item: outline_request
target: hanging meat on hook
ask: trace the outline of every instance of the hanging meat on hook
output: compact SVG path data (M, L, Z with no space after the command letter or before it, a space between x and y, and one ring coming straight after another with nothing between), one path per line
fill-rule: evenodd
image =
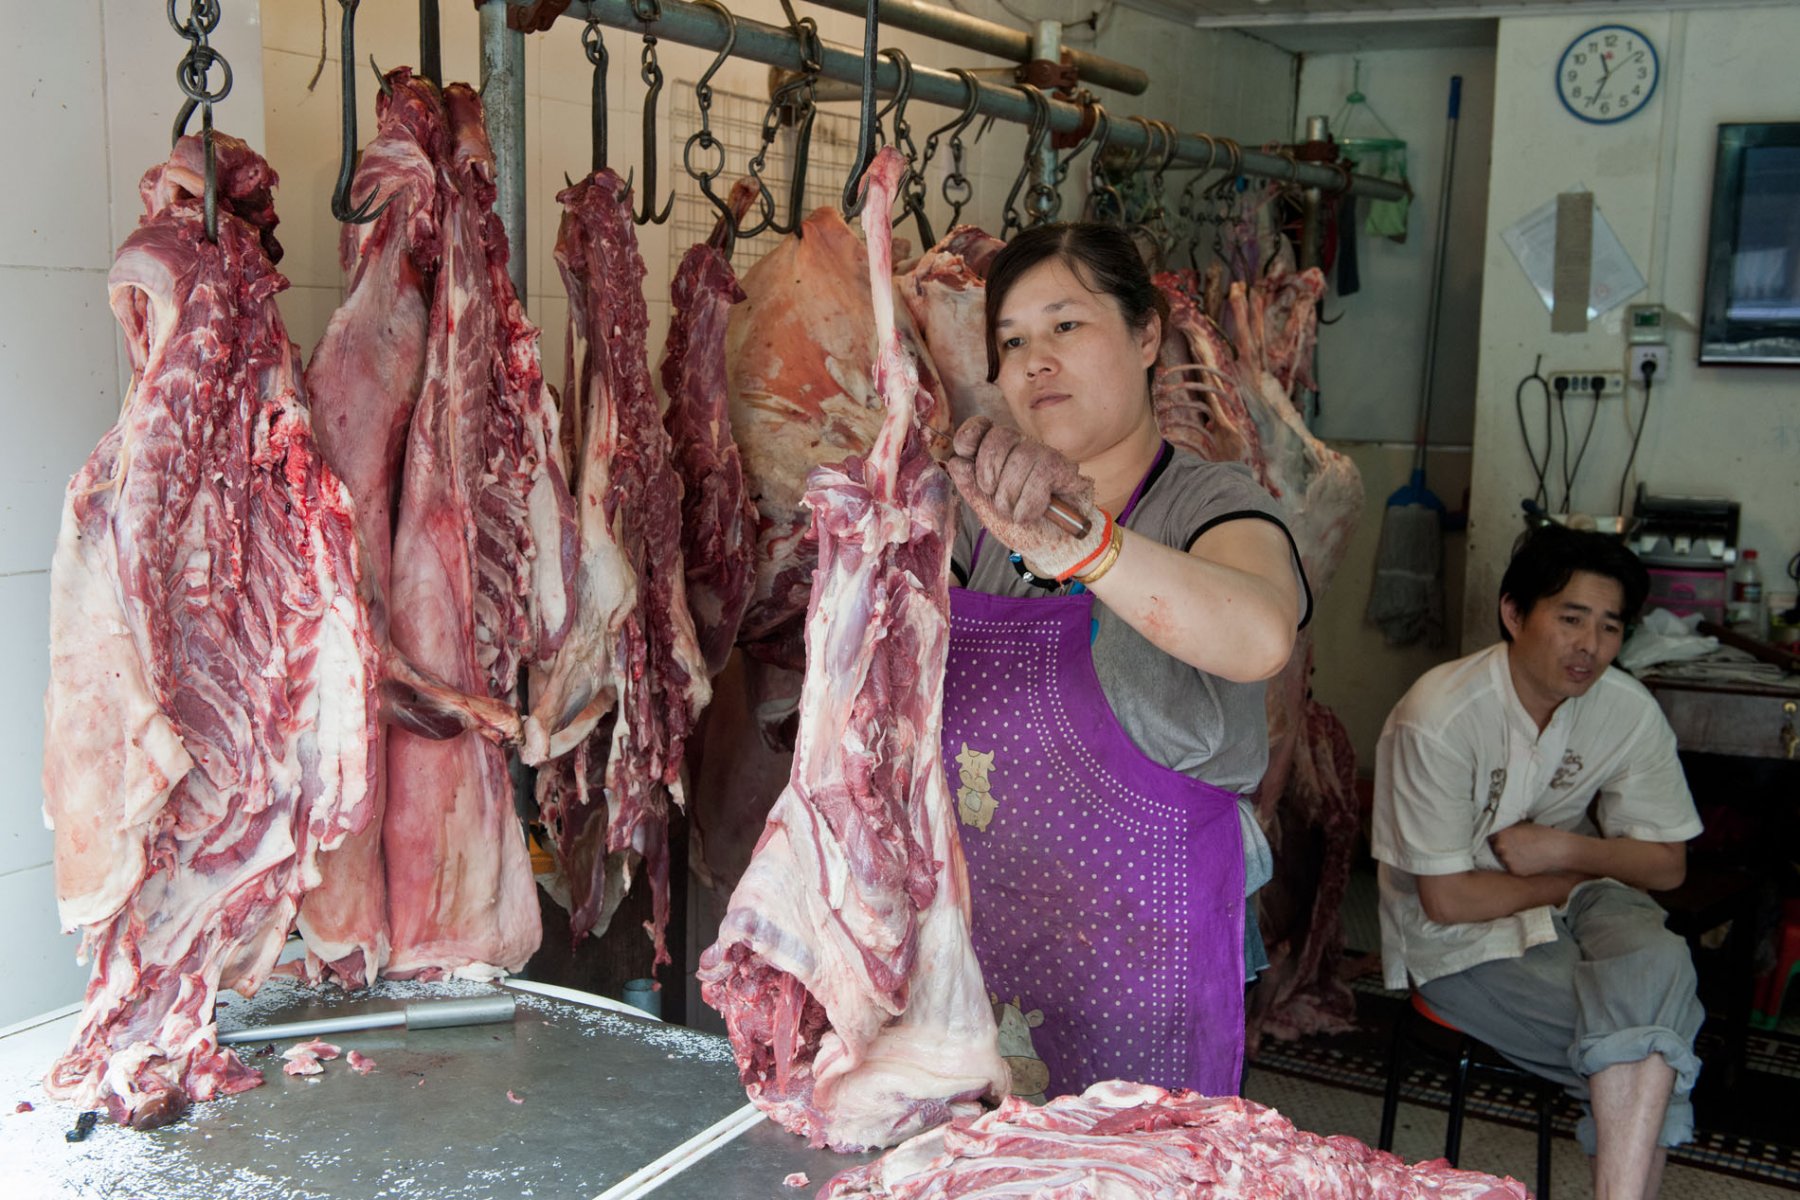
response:
M997 386L989 381L985 326L985 279L987 268L1004 243L975 226L957 226L897 279L900 293L939 374L950 403L950 426L955 429L972 416L983 415L1000 424L1011 426L1014 421Z
M682 485L648 371L646 349L648 318L628 187L618 173L605 168L558 194L564 211L554 250L571 303L571 377L565 391L563 446L573 457L572 478L580 524L579 588L574 626L560 654L533 678L524 754L538 764L538 803L568 896L575 937L604 931L641 861L652 886L655 963L667 963L669 805L684 803L681 769L686 741L710 696L710 678L691 617L682 552Z
M813 1143L845 1150L887 1145L957 1115L972 1115L977 1098L1005 1094L1008 1076L972 946L966 872L938 744L948 639L952 488L922 433L944 402L921 388L912 357L900 340L892 294L889 214L904 161L889 147L870 164L864 213L875 340L862 351L885 416L869 451L812 471L806 496L816 531L818 563L805 625L806 671L792 772L699 973L704 998L725 1016L743 1082L757 1107Z
M321 454L348 486L356 508L358 534L368 554L370 589L378 638L386 641L394 527L407 434L426 366L430 310L440 252L438 165L448 161L448 130L438 89L401 68L390 73L377 105L379 132L362 152L352 192L392 198L373 223L343 225L340 251L347 280L346 293L308 365L306 379ZM322 883L303 900L298 922L307 946L306 971L311 978L354 988L372 982L386 963L389 945L380 819L385 810L385 737L378 754L373 822L321 858Z
M682 484L682 545L687 595L708 677L719 675L733 647L750 594L757 513L746 489L741 455L731 432L724 338L732 305L745 298L723 250L734 236L725 221L741 222L759 195L756 181L745 177L734 186L713 238L686 251L671 284L672 315L660 371L668 406L664 417Z
M834 208L820 208L805 219L801 236L787 236L740 279L747 299L732 308L727 339L732 430L740 449L758 520L754 591L739 634L740 645L763 660L798 672L804 666L803 627L817 553L810 515L802 504L811 468L867 453L883 420L884 406L873 382L868 348L875 338L865 247ZM905 308L899 309L895 330L931 404L928 419L942 432L950 427L943 387ZM765 724L775 724L792 711L766 713Z
M1211 460L1244 462L1280 502L1315 596L1325 590L1342 560L1364 503L1360 476L1349 458L1325 445L1306 426L1292 397L1308 381L1323 279L1318 270L1296 271L1285 247L1260 275L1222 288L1223 327L1201 309L1208 282L1191 270L1157 276L1172 311L1162 344L1155 400L1164 437ZM1308 693L1314 652L1311 630L1303 630L1287 667L1267 688L1270 760L1257 794L1258 816L1275 850L1276 877L1256 898L1273 961L1251 1014L1251 1047L1260 1029L1279 1035L1347 1029L1354 1021L1354 999L1336 974L1343 943L1339 913L1358 829L1353 753L1341 721Z
M274 302L288 282L274 269L274 171L241 140L214 133L219 212L216 244L203 231L204 154L199 136L185 137L140 186L147 214L121 246L108 282L133 374L119 418L69 485L51 575L50 683L45 705L44 810L55 831L57 898L65 928L80 929L93 974L71 1046L44 1079L46 1092L143 1128L174 1120L188 1104L255 1087L263 1078L217 1044L212 1011L220 987L253 993L274 966L304 891L318 882L318 857L373 819L378 660L374 632L363 600L350 492L320 458L294 348Z
M442 93L449 130L447 161L440 164L439 265L430 311L422 386L410 426L394 546L388 612L393 651L460 693L515 705L521 668L547 663L569 637L574 614L575 531L571 499L556 458L557 412L542 383L536 329L526 318L507 273L509 244L494 208L494 164L477 94L465 84L451 84ZM382 841L392 945L387 974L400 977L445 972L483 978L522 967L541 937L536 891L514 805L505 752L477 731L430 737L399 726L388 731L388 803Z

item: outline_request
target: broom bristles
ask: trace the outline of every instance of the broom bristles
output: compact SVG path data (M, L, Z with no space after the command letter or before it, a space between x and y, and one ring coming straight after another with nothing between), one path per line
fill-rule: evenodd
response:
M1442 580L1442 531L1440 510L1423 505L1390 506L1385 511L1366 619L1380 628L1389 645L1410 645L1424 638L1431 647L1441 645L1444 631L1444 592Z

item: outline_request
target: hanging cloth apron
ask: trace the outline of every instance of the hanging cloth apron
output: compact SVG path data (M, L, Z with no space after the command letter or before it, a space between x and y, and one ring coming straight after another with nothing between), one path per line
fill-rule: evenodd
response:
M1149 759L1122 728L1102 690L1091 656L1093 594L1008 598L953 587L942 745L970 879L974 946L996 1014L1016 1094L1055 1096L1114 1078L1218 1095L1238 1092L1244 1036L1244 866L1236 796ZM1118 519L1123 526L1144 487L1142 483Z

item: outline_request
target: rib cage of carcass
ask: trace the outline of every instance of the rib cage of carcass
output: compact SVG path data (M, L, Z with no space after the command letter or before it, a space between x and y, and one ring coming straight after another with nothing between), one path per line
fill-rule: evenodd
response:
M1206 281L1190 270L1156 277L1172 311L1160 356L1155 402L1164 437L1211 460L1243 462L1281 504L1315 597L1325 590L1342 559L1363 503L1361 479L1352 462L1310 433L1293 401L1296 388L1311 384L1310 366L1324 281L1316 267L1296 272L1285 246L1259 278L1222 285L1216 270ZM1274 964L1261 991L1266 997L1251 1014L1251 1045L1259 1028L1280 1036L1348 1027L1355 1009L1348 988L1336 977L1343 939L1338 911L1347 883L1356 827L1353 754L1339 718L1308 694L1314 647L1310 630L1304 630L1284 671L1267 685L1270 761L1257 795L1258 815L1274 847L1277 876L1257 897ZM1210 295L1215 311L1203 309Z

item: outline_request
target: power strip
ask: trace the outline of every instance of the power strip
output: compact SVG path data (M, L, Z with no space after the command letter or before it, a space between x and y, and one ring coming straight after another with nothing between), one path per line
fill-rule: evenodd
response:
M1561 394L1566 398L1581 398L1592 399L1594 395L1594 379L1602 380L1600 391L1601 398L1622 396L1626 377L1620 370L1572 370L1564 369L1547 373L1552 395Z

